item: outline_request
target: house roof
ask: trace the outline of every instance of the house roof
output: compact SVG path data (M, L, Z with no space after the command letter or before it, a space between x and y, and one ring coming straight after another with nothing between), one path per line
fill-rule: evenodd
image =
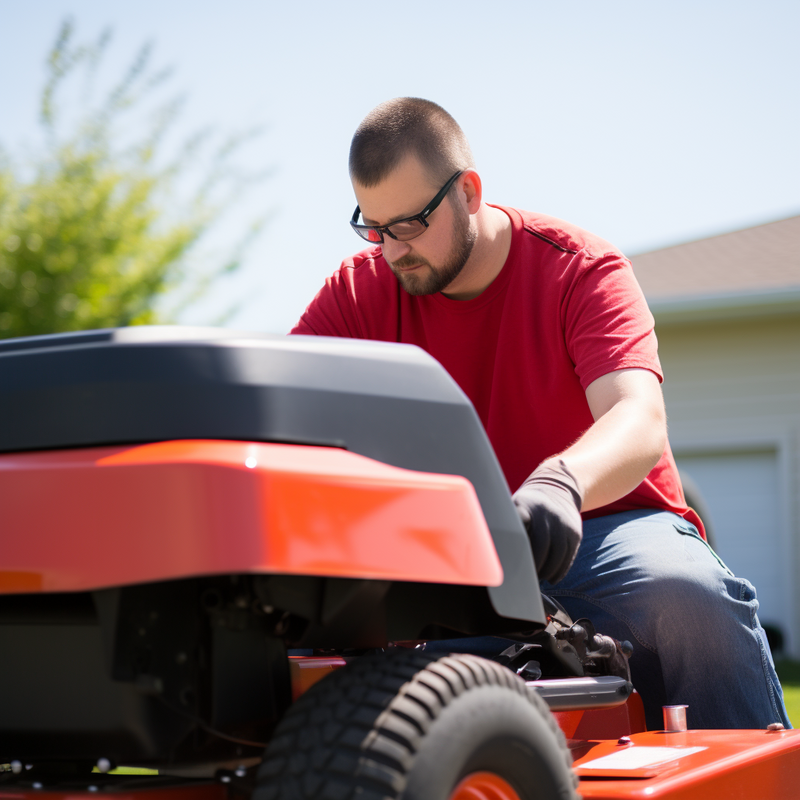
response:
M636 255L631 258L634 270L657 320L662 322L682 319L785 313L800 313L800 215L786 219Z

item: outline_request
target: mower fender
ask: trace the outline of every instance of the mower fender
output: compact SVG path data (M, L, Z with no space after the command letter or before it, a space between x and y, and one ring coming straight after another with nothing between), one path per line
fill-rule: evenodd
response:
M0 578L0 593L83 591L201 575L256 573L493 586L503 582L503 571L475 491L467 478L397 468L339 448L208 440L182 440L121 447L105 447L0 455L0 503L4 510L4 552Z

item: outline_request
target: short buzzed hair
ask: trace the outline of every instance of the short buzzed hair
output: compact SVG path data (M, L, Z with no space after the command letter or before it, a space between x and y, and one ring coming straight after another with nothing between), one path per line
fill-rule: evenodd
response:
M420 98L397 98L381 104L371 111L360 124L353 137L350 150L349 165L351 179L366 187L375 186L387 177L407 155L415 155L430 175L433 183L445 183L455 172L474 166L469 144L461 128L452 116L437 104Z

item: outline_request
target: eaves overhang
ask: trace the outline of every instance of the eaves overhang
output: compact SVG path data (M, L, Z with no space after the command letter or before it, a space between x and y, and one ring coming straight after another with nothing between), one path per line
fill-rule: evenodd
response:
M648 298L648 304L659 327L692 323L729 320L758 319L792 316L800 317L800 285L782 288L747 292L740 292L658 298Z

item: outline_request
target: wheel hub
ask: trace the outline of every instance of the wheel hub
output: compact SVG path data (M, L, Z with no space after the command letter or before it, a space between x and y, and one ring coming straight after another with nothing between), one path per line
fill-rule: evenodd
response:
M451 794L449 800L520 800L519 795L508 782L498 775L490 772L476 772L465 777L455 788Z

